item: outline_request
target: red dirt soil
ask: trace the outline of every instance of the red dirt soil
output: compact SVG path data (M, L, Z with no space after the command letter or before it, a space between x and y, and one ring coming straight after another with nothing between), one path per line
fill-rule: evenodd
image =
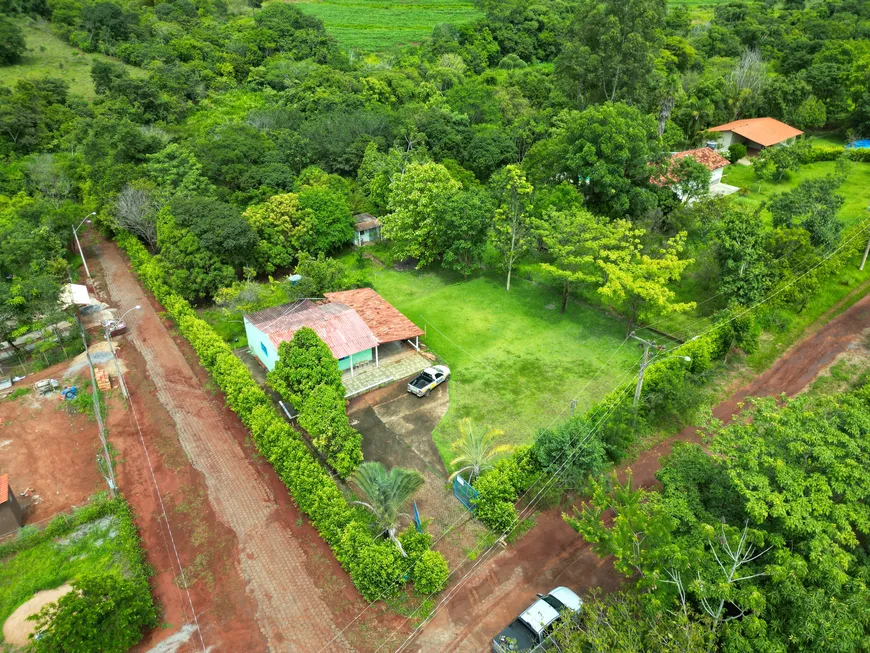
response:
M581 594L595 587L612 592L624 579L611 566L609 559L600 559L586 542L563 521L561 507L539 513L534 527L516 544L505 550L494 549L492 554L475 567L468 566L456 573L453 585L441 598L447 600L431 621L412 638L403 650L429 653L436 651L476 652L489 650L491 638L528 606L537 592L545 593L559 585L568 586ZM713 410L714 417L728 423L747 397L758 396L796 395L804 390L870 327L870 294L837 317L819 326L831 313L826 314L809 330L810 335L792 347L766 371ZM669 454L675 442L696 442L701 439L696 427L687 427L674 437L645 452L631 465L635 486L653 487L657 482L655 476L660 467L660 458ZM383 649L396 650L408 636L396 634ZM619 474L624 478L627 468Z
M15 388L27 388L31 390L28 395L14 399L7 398L0 401L0 474L8 473L10 485L22 507L32 500L18 495L30 487L37 496L25 511L25 524L37 525L74 506L85 504L90 496L108 488L97 467L96 454L100 448L97 424L83 414L69 412L57 392L39 398L31 386L38 380L54 378L59 381L69 365L68 361L31 375L15 384Z

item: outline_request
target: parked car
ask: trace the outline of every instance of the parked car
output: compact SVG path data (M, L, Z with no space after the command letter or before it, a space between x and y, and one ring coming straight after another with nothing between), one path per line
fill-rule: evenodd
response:
M582 599L567 587L557 587L546 595L538 594L538 599L515 620L497 635L492 642L492 653L507 653L545 650L549 648L553 632L563 614L579 613L582 607Z
M422 398L428 396L433 389L448 379L450 375L450 369L444 365L438 365L425 369L407 385L408 392L412 393Z

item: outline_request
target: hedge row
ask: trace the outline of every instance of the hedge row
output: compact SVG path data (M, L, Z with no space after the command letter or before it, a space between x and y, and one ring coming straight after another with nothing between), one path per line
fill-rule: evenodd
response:
M841 158L844 154L850 160L858 162L870 162L870 148L855 148L847 149L843 147L831 146L817 146L807 149L801 158L801 164L808 164L829 161L835 161Z
M348 573L359 591L368 600L376 600L399 591L405 579L423 563L422 555L429 545L412 547L407 558L402 557L396 546L386 539L374 539L369 528L369 519L362 510L351 506L333 479L317 461L303 440L281 416L245 366L210 326L198 317L189 304L167 286L161 265L134 236L123 232L115 239L127 253L137 274L162 305L197 353L201 362L224 393L227 403L249 430L259 452L271 463L298 506L309 518L322 537L332 548L337 560ZM441 554L424 558L434 567L440 567ZM423 537L410 530L403 538ZM429 578L420 570L420 576Z

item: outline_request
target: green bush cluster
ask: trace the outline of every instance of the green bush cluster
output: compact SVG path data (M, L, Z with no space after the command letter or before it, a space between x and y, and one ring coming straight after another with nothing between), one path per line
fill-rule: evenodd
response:
M317 450L324 454L329 465L343 478L349 476L363 460L361 434L350 425L346 409L346 403L343 391L327 385L321 385L314 389L303 401L298 414L298 424L309 433L312 443Z
M412 576L415 589L418 593L427 595L439 592L443 589L449 576L449 570L445 559L435 551L430 550L426 550L420 557L414 567Z
M747 149L745 145L741 143L734 143L729 146L727 157L731 164L735 164L747 154Z
M249 430L258 451L269 460L301 511L305 513L323 538L332 548L338 561L349 574L360 593L368 600L376 600L399 590L417 559L409 552L405 559L390 541L372 537L367 514L350 506L335 482L314 457L303 440L278 413L265 393L258 385L249 371L211 327L197 316L186 300L171 291L166 284L159 264L136 238L126 233L120 233L116 240L126 252L140 277L176 323L181 333L191 344L203 364L224 393L227 403Z
M853 148L847 149L842 147L832 146L816 146L803 150L800 163L807 164L830 161L836 161L845 155L849 160L859 162L870 162L870 148Z
M512 455L501 459L489 470L485 472L475 481L474 486L479 495L475 500L475 510L477 518L493 531L500 533L506 532L514 526L517 520L517 515L514 504L522 493L532 484L541 471L530 447L523 446L516 449Z
M303 327L297 331L290 342L282 342L279 348L279 360L267 378L269 384L297 409L299 425L307 431L315 448L324 455L328 463L343 478L348 477L363 460L361 435L351 427L348 419L341 375L338 365L329 348L311 328Z

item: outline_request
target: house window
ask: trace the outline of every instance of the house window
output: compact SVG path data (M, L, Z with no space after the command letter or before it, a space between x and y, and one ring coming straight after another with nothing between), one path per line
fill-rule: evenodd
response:
M260 345L262 351L265 356L268 357L269 354L268 351L263 342L261 342Z

